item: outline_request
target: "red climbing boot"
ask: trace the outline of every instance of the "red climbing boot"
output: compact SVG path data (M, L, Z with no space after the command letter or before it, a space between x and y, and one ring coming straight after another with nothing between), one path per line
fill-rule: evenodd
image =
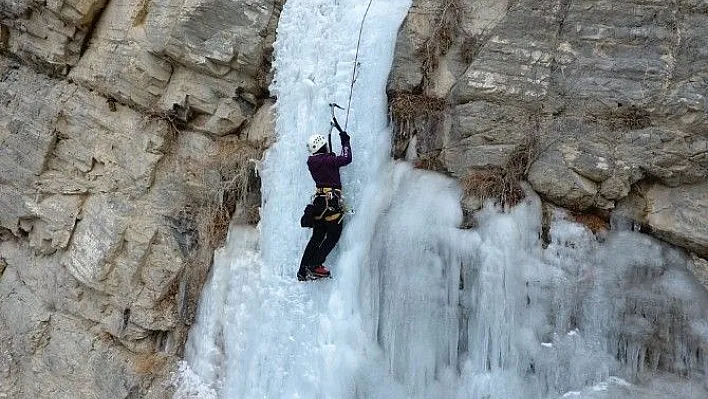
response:
M322 278L330 277L330 271L324 265L320 265L310 269L310 271L315 277Z

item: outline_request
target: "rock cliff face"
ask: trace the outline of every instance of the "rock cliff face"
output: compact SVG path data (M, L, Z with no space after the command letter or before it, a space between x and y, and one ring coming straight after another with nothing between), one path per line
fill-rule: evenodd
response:
M397 51L388 89L392 103L391 111L398 125L394 156L418 157L420 165L458 176L474 184L516 177L526 178L547 201L578 211L597 213L614 221L631 221L667 241L685 247L704 257L708 256L706 197L708 184L708 2L701 0L656 1L542 0L416 0L398 36ZM480 203L466 198L464 203L472 209Z
M229 0L163 1L65 0L45 3L31 0L0 0L0 397L111 398L164 397L168 394L167 376L179 357L214 248L219 245L233 214L242 224L256 221L260 190L254 167L273 132L268 90L271 48L282 0Z
M179 356L212 255L232 217L244 223L256 221L260 187L253 169L274 130L268 91L271 46L283 0L56 0L0 0L0 397L107 398L165 397L170 393L166 378ZM416 0L400 33L389 88L397 131L394 156L417 158L421 166L449 173L474 186L463 205L472 210L486 194L513 200L516 188L493 189L523 177L549 202L620 223L632 223L695 253L696 275L706 283L708 247L708 0Z

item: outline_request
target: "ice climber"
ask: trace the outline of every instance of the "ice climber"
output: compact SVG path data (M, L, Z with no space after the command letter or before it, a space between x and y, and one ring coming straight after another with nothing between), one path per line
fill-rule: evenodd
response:
M344 215L341 179L339 169L352 162L352 155L350 143L350 136L341 127L333 116L331 125L338 130L341 142L341 154L337 155L331 151L324 135L316 134L312 135L307 142L307 148L311 154L307 160L308 168L316 185L316 189L312 203L306 207L301 223L302 227L313 227L312 235L304 251L297 275L298 281L312 280L330 276L330 272L324 263L328 255L338 242L343 228L342 221Z

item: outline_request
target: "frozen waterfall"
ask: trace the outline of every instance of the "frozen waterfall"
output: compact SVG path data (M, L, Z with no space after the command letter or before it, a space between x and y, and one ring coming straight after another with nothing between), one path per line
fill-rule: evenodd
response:
M263 191L262 218L259 229L233 227L226 246L218 251L186 349L186 362L178 377L176 398L611 398L708 398L708 292L690 275L690 262L683 253L639 233L619 230L599 239L584 227L554 214L548 245L541 243L541 202L533 195L507 214L488 207L478 215L478 227L461 231L460 189L455 180L412 168L408 163L391 161L385 88L397 31L411 0L375 0L365 23L350 122L354 162L342 170L346 200L357 212L347 217L343 238L328 260L334 279L300 284L294 277L310 230L299 228L299 215L315 189L305 165L307 136L329 130L329 102L347 103L359 25L368 0L287 0L282 13L275 45L275 81L272 88L277 95L277 143L268 151L261 172Z

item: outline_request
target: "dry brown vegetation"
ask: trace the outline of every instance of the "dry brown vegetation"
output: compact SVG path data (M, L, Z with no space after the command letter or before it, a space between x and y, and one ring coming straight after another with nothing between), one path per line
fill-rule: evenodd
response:
M438 11L438 15L433 17L434 22L431 36L427 40L422 50L423 66L423 70L424 76L428 77L438 65L440 57L444 56L448 52L460 30L461 20L463 14L463 10L459 0L445 0Z
M418 130L426 130L426 132L432 130L434 123L441 119L447 108L446 100L421 94L416 94L401 92L397 92L390 95L389 110L389 115L393 123L393 127L394 155L402 155L397 153L396 148L399 143L406 143L403 147L407 146L408 141Z
M461 57L463 61L467 64L469 64L473 61L481 47L482 42L481 44L480 40L470 37L466 37L462 43L460 51Z
M398 92L400 93L394 93L390 101L389 112L393 120L399 122L411 121L416 118L421 117L434 117L440 115L446 108L446 103L444 99L437 98L421 94L415 94Z
M143 355L137 356L136 360L134 364L134 371L138 374L152 374L158 374L167 363L168 357L163 355L157 354L149 354L147 355Z
M174 105L170 111L148 113L148 119L165 121L168 126L161 150L177 163L175 168L184 178L184 191L187 196L186 205L172 220L180 238L180 247L183 251L184 261L183 274L168 297L181 296L178 292L180 284L186 285L184 296L187 300L181 306L181 318L187 323L194 319L197 307L196 299L207 277L214 250L224 244L231 220L236 217L239 223L256 224L259 218L258 207L260 203L260 181L255 171L256 167L266 147L266 142L254 143L232 135L215 139L210 153L193 158L188 155L175 156L176 145L188 123L195 115L189 106L187 97L185 106ZM153 367L147 360L139 368L149 370ZM185 335L179 339L187 339Z
M608 218L601 215L589 213L583 213L579 214L574 214L573 218L575 222L585 225L587 227L594 233L605 230L606 231L610 229L610 224Z
M462 186L464 195L476 197L483 201L491 200L505 208L518 204L525 197L524 192L520 185L521 181L527 177L529 168L538 155L538 140L535 135L531 135L512 152L503 166L490 166L483 168L469 170L461 179Z
M243 223L256 224L259 218L258 205L250 204L246 206L248 194L252 192L259 192L259 182L255 173L255 163L260 160L266 147L266 142L255 143L234 137L225 137L217 140L217 151L203 158L208 162L199 165L191 171L199 188L193 196L191 205L181 212L191 219L195 219L198 230L200 246L212 250L223 243L232 217L237 207L242 206L245 214ZM164 139L163 150L169 152L175 148L179 136L193 113L188 104L184 108L175 104L172 110L165 112L150 112L147 117L151 120L161 120L167 122L168 128ZM220 179L219 183L213 182L213 172L218 172Z
M419 159L415 163L414 167L421 169L440 172L445 172L446 168L444 164L439 157L439 151L433 153L420 155Z
M257 223L259 218L258 209L259 203L249 203L249 194L259 190L259 183L255 171L256 164L262 155L265 147L240 140L230 140L219 146L218 152L211 157L211 162L204 166L210 170L217 170L221 177L220 183L214 187L209 187L210 182L206 179L197 210L200 241L202 246L213 249L223 244L230 222L235 211L239 208L244 213L242 222L252 224Z
M492 199L504 205L508 204L512 206L520 201L523 197L523 192L518 184L518 180L511 178L502 167L489 166L481 169L471 169L461 179L464 194L468 196L474 196L479 198L483 201Z
M185 305L183 320L193 320L197 307L196 299L203 284L207 277L214 250L224 244L231 221L235 219L238 223L255 224L259 221L260 189L260 181L255 171L257 162L261 159L266 143L255 144L233 137L221 138L219 145L215 151L202 159L207 159L206 163L195 165L189 171L192 175L190 186L191 205L181 211L177 220L184 224L183 230L191 236L185 257L184 275L181 279L187 282L186 298L190 298Z

